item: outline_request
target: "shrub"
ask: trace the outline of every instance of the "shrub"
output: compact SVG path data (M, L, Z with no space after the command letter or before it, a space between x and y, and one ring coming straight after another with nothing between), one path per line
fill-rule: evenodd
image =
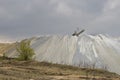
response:
M16 49L17 49L18 54L19 52L18 60L23 60L27 61L28 60L32 60L34 53L35 55L34 51L30 46L30 41L26 41L24 40L20 42Z

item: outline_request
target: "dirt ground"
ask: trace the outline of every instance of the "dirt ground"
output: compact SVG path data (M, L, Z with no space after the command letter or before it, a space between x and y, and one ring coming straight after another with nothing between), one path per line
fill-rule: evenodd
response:
M114 73L112 73L102 70L97 70L81 68L69 66L66 65L52 64L44 62L28 61L20 61L8 59L7 60L5 59L6 60L1 59L0 62L0 80L120 80L120 76Z

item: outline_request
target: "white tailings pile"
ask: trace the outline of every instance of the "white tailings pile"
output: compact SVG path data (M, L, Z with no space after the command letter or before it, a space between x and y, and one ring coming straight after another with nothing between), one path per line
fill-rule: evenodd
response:
M53 63L64 64L76 66L85 67L90 67L101 68L106 69L112 72L114 72L120 74L120 41L119 39L115 39L110 37L107 37L103 35L92 36L92 35L83 34L78 37L74 36L67 36L69 35L64 36L60 36L56 35L52 36L44 36L33 38L32 39L31 46L35 51L35 59L38 61L44 61ZM16 53L15 48L10 50L5 54L9 57L17 57L18 54Z

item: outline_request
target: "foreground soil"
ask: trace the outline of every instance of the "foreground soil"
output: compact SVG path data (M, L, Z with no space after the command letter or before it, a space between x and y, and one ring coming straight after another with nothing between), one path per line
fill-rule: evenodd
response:
M111 73L103 70L99 70L91 69L81 68L69 66L56 64L52 64L44 62L28 61L19 61L12 59L0 59L0 80L120 80L120 76L114 73Z

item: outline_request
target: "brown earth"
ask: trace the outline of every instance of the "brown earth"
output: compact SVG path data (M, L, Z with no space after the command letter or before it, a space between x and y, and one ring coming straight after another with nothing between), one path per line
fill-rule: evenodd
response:
M120 76L114 73L106 72L108 71L93 69L95 70L91 69L81 68L69 66L66 65L52 64L44 62L28 61L18 61L14 59L6 59L0 58L1 59L0 64L0 80L120 80Z
M12 43L0 43L0 56L4 56L2 55L9 49L11 48L16 44Z

